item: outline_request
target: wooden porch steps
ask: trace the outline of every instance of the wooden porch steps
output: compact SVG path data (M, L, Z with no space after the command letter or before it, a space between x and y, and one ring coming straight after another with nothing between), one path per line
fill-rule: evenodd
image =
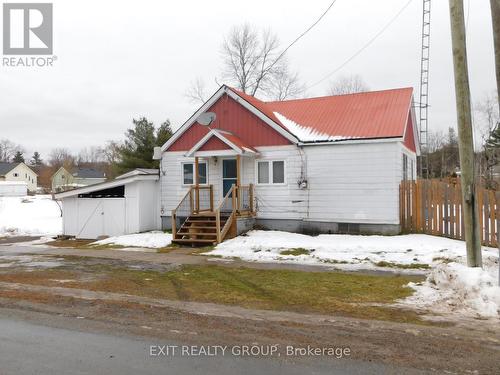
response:
M177 231L176 238L173 242L183 245L200 246L217 244L218 233L217 232L217 220L213 212L207 212L205 213L199 213L191 215L187 218ZM220 216L220 226L223 227L227 221L228 217L224 216Z
M172 210L172 219L173 243L188 244L192 246L212 244L216 244L221 242L228 238L234 238L237 234L237 217L247 217L255 214L254 205L254 189L252 184L245 186L240 185L238 180L225 194L218 206L214 206L213 195L213 185L201 186L197 183L193 186L191 186L176 208ZM196 165L194 170L197 170Z

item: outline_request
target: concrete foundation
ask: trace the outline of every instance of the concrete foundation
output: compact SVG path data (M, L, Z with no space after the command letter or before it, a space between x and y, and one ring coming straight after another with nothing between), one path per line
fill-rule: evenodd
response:
M341 223L297 220L277 219L266 219L249 217L237 218L237 234L239 235L253 229L258 229L275 230L313 235L322 234L332 234L336 233L353 234L369 234L392 235L400 234L401 230L400 225L394 224L372 224L350 223ZM163 230L171 230L171 216L161 216Z
M256 219L255 222L256 228L272 230L276 230L313 235L322 234L332 234L336 233L355 234L370 234L393 235L399 234L401 230L400 225L392 224L371 224L349 223L322 222L316 221L291 220L275 219Z
M172 220L171 216L161 216L161 226L162 230L171 230L172 228Z
M237 218L237 235L239 235L247 232L250 230L254 229L255 225L255 218L253 217L239 217L241 218Z

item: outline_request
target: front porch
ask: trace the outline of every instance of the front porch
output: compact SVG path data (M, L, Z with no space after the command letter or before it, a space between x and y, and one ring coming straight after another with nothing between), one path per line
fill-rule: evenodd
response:
M242 186L241 181L242 158L240 154L228 157L226 153L224 157L220 159L221 169L221 175L216 174L219 185L207 184L209 177L207 170L210 159L217 161L218 155L204 156L195 156L193 167L193 185L188 186L188 190L172 213L171 217L173 241L180 244L201 245L208 245L220 243L225 239L235 237L237 233L237 222L239 218L250 218L255 216L255 210L254 197L255 191L253 182ZM200 163L206 163L205 168L200 168ZM201 175L199 171L205 171L205 176ZM214 176L209 179L213 180Z

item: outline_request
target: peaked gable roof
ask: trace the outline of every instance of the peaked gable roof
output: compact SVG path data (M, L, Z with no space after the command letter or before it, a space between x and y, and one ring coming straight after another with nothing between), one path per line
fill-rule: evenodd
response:
M334 96L328 96L312 98L265 102L235 89L223 85L173 136L162 148L163 152L179 138L181 134L195 122L198 116L206 110L225 93L256 114L269 125L293 143L339 142L337 141L395 138L403 138L407 127L409 114L412 110L413 88L403 88L386 90Z
M188 151L187 156L192 156L196 152L203 149L203 146L207 144L210 140L215 138L221 142L226 146L225 149L232 149L235 153L239 154L243 154L248 153L253 154L257 153L257 150L240 139L240 138L229 132L218 129L211 129L203 138Z
M20 165L24 165L27 168L33 173L38 176L38 174L30 167L24 163L22 162L0 162L0 176L4 176L11 171Z
M16 163L0 162L0 176L4 176L9 172L19 165L21 163Z

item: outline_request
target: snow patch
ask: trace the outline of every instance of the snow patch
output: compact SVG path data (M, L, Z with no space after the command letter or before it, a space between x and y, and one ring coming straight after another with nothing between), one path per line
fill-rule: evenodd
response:
M446 261L465 261L465 243L461 241L427 235L415 234L395 236L363 235L343 235L337 234L313 236L277 231L249 231L246 236L240 236L222 243L206 255L217 255L225 257L238 257L244 260L262 262L283 262L314 265L333 265L338 268L345 269L378 269L391 270L399 272L411 272L398 266L432 265L437 262ZM484 262L495 262L497 258L497 249L483 248ZM301 248L308 250L308 254L294 255L287 255L281 254L285 249ZM393 265L397 267L379 267L375 264Z
M153 231L151 232L125 235L112 237L102 240L91 243L90 246L95 245L110 245L127 246L139 248L160 248L165 247L171 244L172 239L172 235L170 234L159 231Z
M278 112L273 112L280 122L293 134L300 140L304 142L319 141L338 141L343 140L354 139L357 137L345 136L334 136L324 133L318 131L310 127L299 124Z
M15 197L0 197L0 236L36 236L41 235L50 236L57 235L62 233L62 218L60 215L60 210L57 202L53 201L50 195L35 195L37 196Z

